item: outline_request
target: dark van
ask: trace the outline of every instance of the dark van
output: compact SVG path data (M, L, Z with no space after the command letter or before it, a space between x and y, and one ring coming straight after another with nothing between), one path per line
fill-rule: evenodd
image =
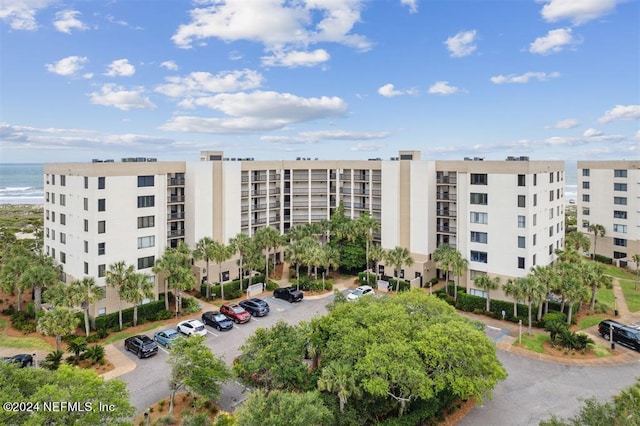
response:
M598 330L602 337L608 340L613 336L613 341L629 347L640 352L640 330L626 326L614 320L602 320L598 326Z

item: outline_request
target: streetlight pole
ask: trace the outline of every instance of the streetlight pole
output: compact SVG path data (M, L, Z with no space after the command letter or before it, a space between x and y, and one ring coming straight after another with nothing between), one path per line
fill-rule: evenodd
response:
M614 314L617 318L618 315L617 302L617 296L614 296Z
M519 320L519 343L521 346L522 342L522 338L521 340L522 332L522 320Z
M613 326L614 325L610 324L610 340L611 346L610 344L611 350L615 350L615 343L613 337Z

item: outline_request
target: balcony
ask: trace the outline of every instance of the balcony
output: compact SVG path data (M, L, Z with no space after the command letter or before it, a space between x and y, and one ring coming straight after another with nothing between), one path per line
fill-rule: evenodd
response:
M328 179L327 174L325 173L312 173L311 176L311 180L314 181L327 181Z
M179 229L175 230L169 230L167 233L167 237L169 238L173 238L184 237L185 233L185 230L183 229Z
M454 193L445 192L443 193L437 193L436 196L436 200L441 201L441 200L448 201L456 201L456 194Z
M454 226L439 225L438 227L437 225L437 231L443 233L448 233L455 234L456 232L456 227Z
M451 217L455 217L458 215L457 214L456 210L446 209L438 209L437 212L437 216Z
M168 221L179 220L184 220L185 216L185 212L183 211L179 212L172 212L168 214L167 219Z
M450 184L455 185L457 182L456 176L441 176L436 179L436 183L439 184Z
M303 189L295 188L297 189L293 189L292 192L295 195L307 195L309 192L309 188L305 188Z
M267 190L252 190L251 193L252 196L263 196L267 195Z
M185 184L185 180L182 176L182 178L168 178L167 181L167 185L170 186L184 186Z
M168 197L168 202L169 204L178 203L184 203L185 199L185 196L183 195L172 195Z

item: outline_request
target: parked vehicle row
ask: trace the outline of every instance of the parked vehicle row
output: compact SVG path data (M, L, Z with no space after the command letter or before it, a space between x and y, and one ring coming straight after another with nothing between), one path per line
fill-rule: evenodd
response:
M602 337L608 340L613 339L613 341L629 347L637 351L640 351L640 329L634 326L628 326L611 319L607 319L600 322L598 326L598 330Z

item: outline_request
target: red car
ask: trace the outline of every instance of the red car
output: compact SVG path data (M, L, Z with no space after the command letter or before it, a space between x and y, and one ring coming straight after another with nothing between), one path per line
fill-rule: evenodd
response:
M231 303L220 306L220 312L238 324L249 322L252 316L243 308L239 305L235 303Z

